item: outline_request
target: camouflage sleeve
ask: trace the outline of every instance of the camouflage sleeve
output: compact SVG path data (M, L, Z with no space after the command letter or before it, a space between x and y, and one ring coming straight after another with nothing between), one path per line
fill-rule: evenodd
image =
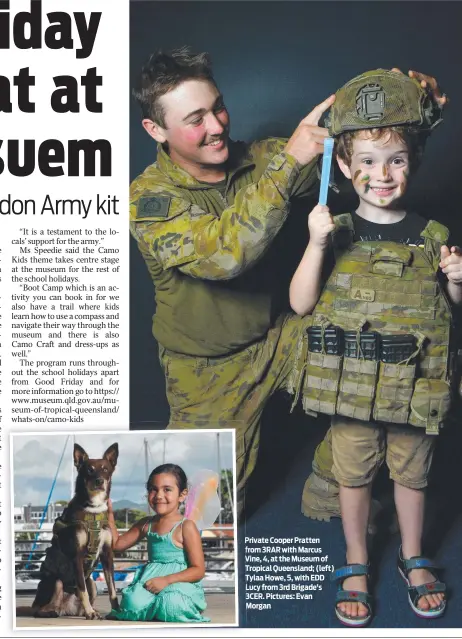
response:
M293 187L291 197L297 198L304 197L317 197L319 186L319 180L317 168L317 158L301 169L300 174Z
M319 187L319 180L317 166L317 158L305 166L299 165L300 171L291 188L290 196L291 198L309 197L317 195L317 191ZM269 139L257 142L252 145L252 152L264 161L267 156L283 152L288 141L288 138L269 138Z
M131 230L134 237L165 269L176 267L190 276L202 279L219 280L232 279L252 266L263 254L282 226L289 212L289 195L300 173L299 167L295 159L283 152L275 155L258 181L240 190L236 195L234 204L222 212L221 217L206 212L196 205L175 197L143 197L131 206ZM154 207L157 211L143 211Z

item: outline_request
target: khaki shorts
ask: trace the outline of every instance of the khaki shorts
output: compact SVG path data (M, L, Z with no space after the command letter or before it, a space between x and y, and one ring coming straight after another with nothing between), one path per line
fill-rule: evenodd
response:
M423 429L401 425L365 422L341 416L333 416L332 424L333 473L339 484L348 487L358 487L371 483L385 459L389 469L391 479L404 486L415 489L426 488L436 437L424 434Z

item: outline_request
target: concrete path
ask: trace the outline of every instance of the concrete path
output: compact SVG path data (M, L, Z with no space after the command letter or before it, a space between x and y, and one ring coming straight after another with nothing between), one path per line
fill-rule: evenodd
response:
M16 628L41 628L48 627L57 628L69 626L81 626L84 628L97 627L101 625L108 626L130 626L130 622L111 621L105 620L97 621L88 621L82 618L72 617L64 617L53 619L48 619L29 617L17 617L16 622ZM207 608L205 614L210 617L212 623L227 625L232 624L236 621L235 614L235 594L219 593L221 594L206 594ZM110 609L109 599L107 595L98 595L95 608L102 614L107 614ZM16 606L31 606L35 595L17 595L16 602ZM150 625L146 623L147 628Z

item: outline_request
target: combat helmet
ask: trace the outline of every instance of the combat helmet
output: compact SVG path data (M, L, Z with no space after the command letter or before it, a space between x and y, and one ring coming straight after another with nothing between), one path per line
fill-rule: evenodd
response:
M428 91L422 88L417 80L401 73L383 69L378 69L366 72L352 79L336 92L336 99L330 111L325 120L325 125L329 130L329 135L335 137L346 131L402 125L411 125L421 127L423 132L429 132L442 122L442 109Z

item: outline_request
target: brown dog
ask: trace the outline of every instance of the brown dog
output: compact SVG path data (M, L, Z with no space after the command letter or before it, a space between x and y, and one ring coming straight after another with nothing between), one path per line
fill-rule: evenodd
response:
M118 603L114 581L112 537L107 521L107 504L110 493L112 475L115 469L118 457L118 446L116 442L106 450L101 459L90 459L84 449L74 444L74 464L78 472L75 489L75 494L61 516L56 519L54 524L52 544L40 569L41 580L30 612L36 617L83 616L87 619L100 619L99 613L92 607L96 597L96 587L91 574L100 558L110 597L111 608L118 609ZM16 614L25 614L18 609Z

